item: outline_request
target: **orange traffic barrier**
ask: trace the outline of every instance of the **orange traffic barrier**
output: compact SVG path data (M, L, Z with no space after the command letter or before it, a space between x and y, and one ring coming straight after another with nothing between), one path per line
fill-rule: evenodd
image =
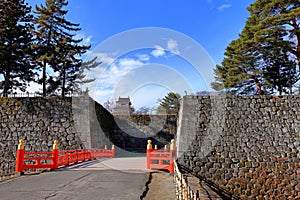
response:
M152 141L150 140L148 140L147 149L147 169L165 169L169 171L170 172L174 172L174 168L175 150L175 141L173 138L171 141L170 150L167 149L167 146L165 146L164 150L158 150L156 144L153 150L152 147Z
M115 158L115 153L114 146L113 144L111 151L106 148L102 149L98 148L87 149L73 150L67 150L59 151L58 142L57 140L54 141L53 148L52 152L25 152L24 147L24 140L20 140L19 143L17 152L16 165L15 172L22 172L28 169L47 168L52 169L56 169L59 167L86 161L95 159L100 158Z

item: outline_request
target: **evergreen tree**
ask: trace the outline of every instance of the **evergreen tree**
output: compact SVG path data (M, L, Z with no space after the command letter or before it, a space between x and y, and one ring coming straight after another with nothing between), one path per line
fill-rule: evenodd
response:
M263 76L262 78L263 71L262 67L259 65L260 57L255 47L250 48L246 48L242 41L242 37L245 37L246 33L242 33L239 39L232 41L226 49L225 56L221 64L216 66L215 70L215 82L212 83L212 88L218 91L225 89L230 93L237 94L263 94Z
M300 16L300 5L299 1L292 0L284 1L258 0L248 7L250 15L241 34L238 39L230 43L225 52L225 57L220 65L215 68L216 81L212 83L212 87L217 90L225 89L236 94L263 94L264 92L275 93L287 92L287 88L291 88L298 80L298 74L295 70L295 65L299 65L300 51L300 32L299 28Z
M179 111L180 105L180 95L177 93L170 92L161 100L159 100L160 104L157 109L157 113L160 114L177 115Z
M91 46L80 45L82 39L77 40L72 38L76 35L73 35L72 37L61 39L58 43L58 49L59 55L56 56L61 56L57 64L53 67L54 71L60 74L56 78L56 86L59 86L55 89L61 91L61 95L63 98L68 91L72 93L77 92L82 92L80 87L82 84L94 81L94 79L86 79L85 70L90 70L98 66L102 62L97 62L97 56L86 62L82 62L82 60L79 56L83 55ZM48 92L54 92L54 90Z
M32 52L30 48L32 44L32 36L31 32L32 28L32 24L30 23L32 19L31 11L31 7L22 0L0 0L0 73L3 77L3 79L0 83L0 88L4 91L2 91L5 96L13 90L18 89L25 91L27 87L29 82L34 80L35 76L34 67L31 62L32 58L31 56Z
M135 114L144 115L150 114L150 108L145 106L142 107L135 111Z
M101 64L102 62L97 61L97 57L94 57L93 59L83 62L81 60L81 65L73 76L69 77L70 80L68 81L69 85L69 91L81 93L83 92L81 86L84 84L89 83L95 81L95 79L93 78L87 78L86 75L86 71L89 71Z
M272 93L279 92L279 94L286 93L290 93L292 88L299 79L300 64L300 30L299 26L300 20L300 3L298 0L276 1L266 1L258 0L247 8L250 13L250 17L248 20L251 25L251 30L254 34L252 41L255 45L259 47L262 53L265 67L264 68L264 76L267 83L272 89ZM298 64L298 70L296 69Z
M43 96L48 95L46 94L57 93L60 89L62 97L67 92L76 90L77 80L82 78L84 68L91 68L100 63L91 63L87 66L82 64L80 56L86 52L91 46L81 45L82 39L75 39L76 34L75 33L80 30L79 25L66 20L65 17L68 11L63 9L68 5L68 1L64 0L47 0L45 5L36 6L36 12L37 16L34 21L37 26L37 30L35 34L37 41L35 48L38 56L38 64L42 69L42 77L40 81L43 86ZM54 73L47 73L47 67L49 67L59 75L55 77Z
M103 103L103 107L108 111L111 113L113 112L113 108L115 107L115 104L113 100L109 99L108 99Z
M271 48L264 53L264 77L266 82L269 87L266 88L270 90L269 94L277 92L281 95L284 93L288 94L292 92L292 88L297 81L299 80L299 76L296 67L297 66L296 62L290 59L290 54L287 49L280 46L278 46L274 43Z
M287 48L288 51L295 56L296 60L300 63L300 11L300 0L287 0L283 1L265 0L258 0L252 4L247 8L250 13L249 21L255 21L251 23L251 30L254 34L253 42L263 45L267 43L272 44L276 43L281 46Z

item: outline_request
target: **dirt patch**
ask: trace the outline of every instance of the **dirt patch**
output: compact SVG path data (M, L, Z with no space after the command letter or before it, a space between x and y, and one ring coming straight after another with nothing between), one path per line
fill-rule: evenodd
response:
M162 171L158 171L156 172L152 172L151 175L151 181L149 185L148 183L148 191L146 195L143 199L144 200L163 200L161 199L168 200L172 200L176 199L175 192L175 188L173 180L173 174L171 173L166 172Z

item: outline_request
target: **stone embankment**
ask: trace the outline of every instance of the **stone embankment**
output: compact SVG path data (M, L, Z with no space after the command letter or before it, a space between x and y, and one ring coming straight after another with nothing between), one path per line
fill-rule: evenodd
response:
M115 143L116 149L116 154L126 154L125 149L139 148L144 152L148 139L152 139L155 143L162 147L170 141L176 128L176 120L171 116L137 116L141 119L136 119L136 116L113 116L101 105L85 94L84 96L63 98L59 97L36 97L0 98L0 177L13 175L15 168L15 160L17 147L19 139L25 139L25 151L50 151L54 140L58 140L60 149L99 148L103 148L105 145L110 146Z
M178 130L177 134L178 158L179 164L197 176L206 181L218 186L219 190L223 190L231 194L238 199L300 199L300 125L300 96L285 96L281 97L265 96L249 96L245 97L227 96L218 96L205 97L187 96L183 98L179 119Z
M60 148L65 149L75 149L82 148L83 144L74 126L74 121L72 115L72 111L71 98L62 99L57 97L41 98L6 98L2 97L0 100L0 166L0 177L13 175L15 170L15 160L17 147L19 139L25 139L25 150L28 151L34 150L35 151L50 151L54 140L60 140Z

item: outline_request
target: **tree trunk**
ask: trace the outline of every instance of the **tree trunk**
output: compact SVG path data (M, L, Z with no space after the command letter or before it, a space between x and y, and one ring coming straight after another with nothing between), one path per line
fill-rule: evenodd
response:
M280 85L278 91L279 89L279 95L282 95L283 91L282 85L281 87Z
M47 93L46 92L46 78L47 80L46 76L47 62L43 61L43 75L42 79L43 89L43 97L46 97ZM53 27L53 19L51 18L49 31L47 39L47 48L49 48L51 39L52 27L53 29L52 25Z
M63 66L63 73L62 88L62 97L65 97L65 91L66 77L66 73L65 66Z
M42 78L43 92L43 97L46 97L46 62L44 62L43 65L43 71Z
M258 95L262 95L261 85L257 77L254 77L254 81L255 81L258 93Z
M296 52L294 53L297 58L299 71L300 71L300 32L298 31L297 31L295 35L296 35L297 41L297 45ZM292 24L295 30L300 30L299 29L299 24L298 26L296 18L292 18Z
M5 75L4 80L5 78L4 83L3 96L6 97L8 96L9 85L10 73L9 69L7 69L5 73Z

